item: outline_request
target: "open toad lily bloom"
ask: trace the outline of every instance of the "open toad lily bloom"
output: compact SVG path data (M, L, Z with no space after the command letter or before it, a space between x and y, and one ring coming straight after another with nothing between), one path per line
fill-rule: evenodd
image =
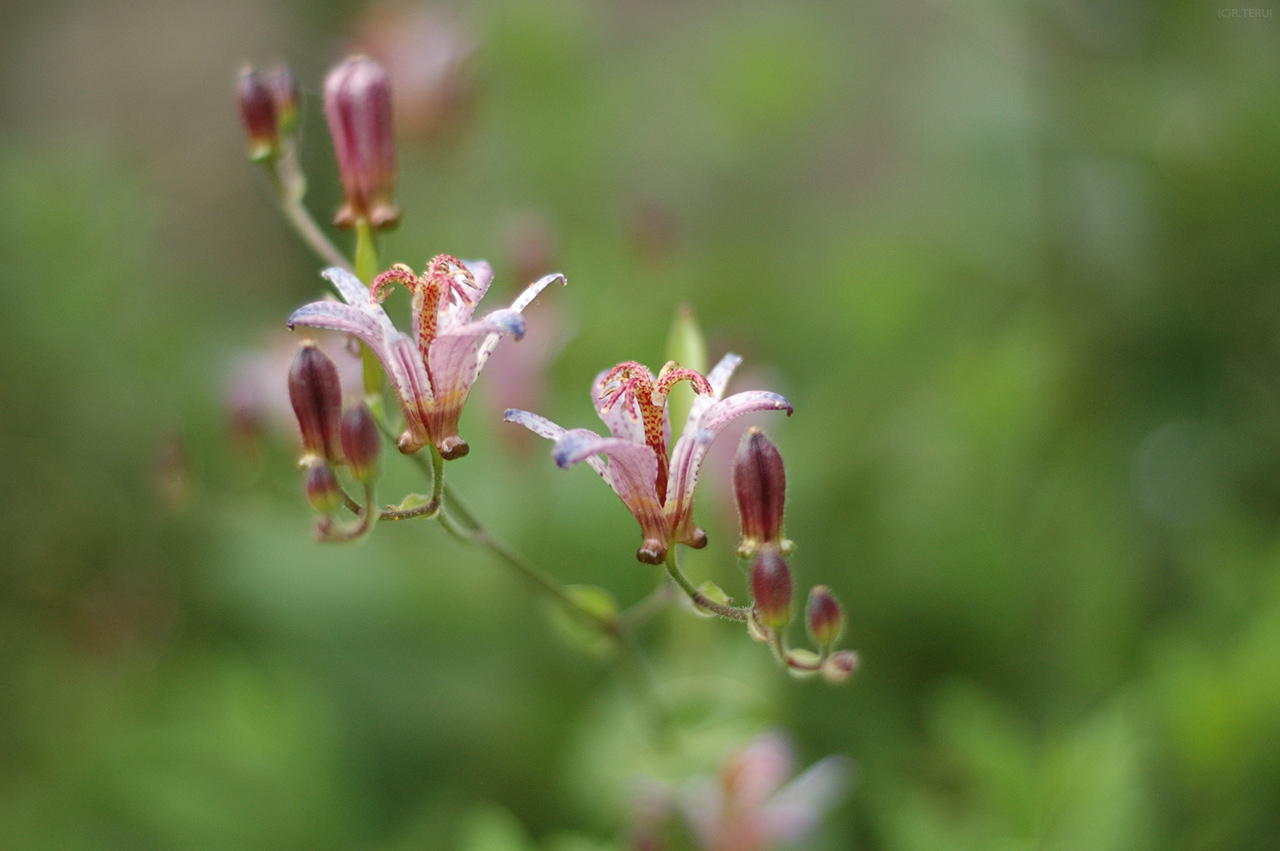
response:
M461 261L445 254L433 259L422 276L416 276L409 267L399 264L378 276L368 288L352 274L335 266L322 272L347 303L321 301L301 306L288 320L289 328L300 325L343 332L359 337L381 361L398 396L405 415L406 429L397 442L401 453L412 453L432 442L446 460L466 455L469 447L457 432L460 414L474 381L503 336L523 337L526 323L520 313L553 281L567 282L561 274L548 275L528 286L509 308L496 310L475 321L472 313L493 279L493 270L486 261ZM395 329L380 303L396 283L405 285L412 294L413 335L407 335Z
M530 412L510 408L503 417L555 442L551 456L562 469L585 460L615 491L640 524L644 540L636 556L642 562L661 565L672 543L683 543L696 549L706 545L706 534L692 522L692 501L701 465L712 440L735 418L754 411L784 410L791 415L793 406L782 396L768 391L749 391L722 398L726 384L742 359L736 354L726 354L707 376L670 362L655 376L641 364L627 361L599 374L592 385L592 401L612 436L605 437L586 429L568 430ZM673 385L687 379L698 393L680 437L668 455L671 431L666 402Z

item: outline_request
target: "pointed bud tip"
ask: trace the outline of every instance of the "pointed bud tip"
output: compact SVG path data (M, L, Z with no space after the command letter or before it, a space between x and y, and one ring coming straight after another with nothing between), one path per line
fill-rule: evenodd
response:
M828 648L838 640L843 626L843 615L840 605L827 586L818 585L811 590L806 612L809 633L818 645Z
M273 160L279 156L280 144L276 103L269 83L264 76L247 64L239 74L237 85L237 95L240 112L249 140L250 149L249 156L254 162L264 162Z
M342 459L339 432L341 418L342 389L336 365L312 340L306 340L299 349L289 370L288 385L290 400L298 422L305 452L327 459L331 463L340 463Z
M348 228L363 220L376 230L390 229L398 223L400 212L394 201L397 165L389 78L382 66L367 57L355 56L339 64L328 74L324 89L325 109L345 196L345 203L335 218L335 225Z
M759 428L752 427L745 432L733 461L732 476L734 492L742 531L741 552L750 553L763 544L779 542L781 538L785 497L785 469L778 449Z

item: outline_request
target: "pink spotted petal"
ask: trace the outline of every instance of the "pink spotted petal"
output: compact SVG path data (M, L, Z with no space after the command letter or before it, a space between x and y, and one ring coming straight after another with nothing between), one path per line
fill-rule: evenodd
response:
M441 330L463 326L471 321L477 304L487 291L494 277L494 270L485 260L462 260L463 264L471 273L475 281L475 286L466 288L466 298L461 297L453 287L447 287L440 301L438 312L438 326Z
M548 286L553 282L558 280L562 286L567 284L565 277L558 273L548 275L529 285L507 310L519 314ZM494 334L489 337L481 344L478 355L478 370L483 367L496 347L500 339L500 335ZM523 336L523 330L517 337ZM492 277L491 269L488 276Z
M742 360L741 356L733 353L726 353L706 376L713 392L709 394L700 394L696 396L683 430L687 433L694 428L705 411L721 399L730 378Z
M327 268L321 272L322 277L328 279L347 303L362 310L373 303L370 297L369 289L353 274L345 269L336 266Z
M688 427L677 441L672 454L667 499L665 507L673 532L674 540L699 547L701 538L692 521L692 504L701 466L711 442L733 420L748 413L773 410L785 410L789 416L794 410L784 396L767 391L747 391L713 403L702 410L692 428ZM718 369L726 363L722 360Z
M540 436L553 441L557 440L566 433L565 429L541 416L530 412L518 409L507 409L504 413L504 421L518 424ZM592 455L584 460L608 482L609 478L604 460L598 456Z
M704 411L699 423L699 428L711 432L714 439L730 422L745 414L759 411L784 410L789 417L793 412L793 408L787 399L779 394L768 391L744 391L717 402Z
M604 404L601 399L602 381L610 370L605 370L596 376L591 386L591 395L593 404L601 419L614 437L641 444L646 443L643 424L637 402L629 397L617 400L608 411L604 411Z
M644 539L638 558L649 563L661 563L669 547L670 539L669 527L656 493L657 457L649 446L613 437L604 438L586 429L569 430L558 439L552 453L553 459L562 469L596 455L605 455L609 459L607 481L639 522Z

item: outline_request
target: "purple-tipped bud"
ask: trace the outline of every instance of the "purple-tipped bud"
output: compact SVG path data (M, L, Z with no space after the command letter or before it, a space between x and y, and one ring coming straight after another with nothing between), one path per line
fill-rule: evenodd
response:
M317 510L326 515L331 514L337 509L340 503L340 487L332 467L327 463L322 461L311 465L307 471L305 483L307 497L310 502Z
M277 127L280 135L288 135L296 129L300 115L299 105L300 99L300 92L296 82L288 66L282 63L274 68L268 81L275 105Z
M340 463L342 459L339 431L341 416L342 390L336 365L311 341L306 341L296 355L289 372L288 381L290 399L298 421L306 455L325 459L331 463Z
M828 649L839 637L843 624L843 615L840 605L827 587L820 585L814 587L810 592L807 609L807 624L810 635L821 648Z
M763 624L776 630L785 627L791 618L791 607L793 592L793 583L790 571L780 552L774 546L760 548L750 573L750 583L754 601L754 608Z
M346 200L334 221L340 227L352 227L362 220L376 230L393 228L398 222L399 210L394 203L396 176L396 151L392 119L389 77L379 64L365 57L353 57L338 65L327 77L324 94L325 107Z
M763 544L781 541L785 491L785 473L782 460L776 446L757 428L752 427L744 434L733 463L733 484L742 530L741 553L748 556Z
M250 142L249 157L256 162L268 162L279 156L280 145L276 103L271 85L260 73L247 66L241 71L238 82L237 93L240 111Z
M376 480L379 474L379 467L381 452L381 435L372 414L363 403L348 410L342 418L341 427L341 444L352 476L363 484L368 484Z
M853 651L840 651L828 657L822 665L821 672L824 678L833 683L839 683L847 679L858 666L860 657Z

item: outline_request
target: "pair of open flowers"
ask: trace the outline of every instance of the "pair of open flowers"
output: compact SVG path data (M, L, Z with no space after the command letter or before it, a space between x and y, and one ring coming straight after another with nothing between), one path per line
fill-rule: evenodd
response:
M382 363L403 409L406 427L397 444L402 453L413 453L431 443L445 460L465 456L469 447L457 432L461 411L476 378L503 336L523 337L526 325L521 313L552 281L566 282L561 274L546 275L526 288L511 306L474 319L474 310L494 279L490 264L440 255L431 261L422 276L399 264L378 276L369 288L344 269L333 267L322 272L346 302L320 301L302 306L289 318L289 327L300 325L349 333L362 341ZM733 420L752 411L793 410L786 398L768 391L748 391L724 398L725 387L742 358L727 353L706 376L670 362L655 375L646 367L630 360L598 374L591 387L592 400L610 436L583 429L567 430L534 413L509 408L504 417L554 442L552 457L562 469L584 460L611 486L640 524L643 542L636 555L643 562L661 565L674 542L697 548L706 545L706 535L692 521L692 500L700 469L711 441ZM698 393L680 436L672 446L667 400L673 385L687 380ZM411 292L412 334L399 332L380 304L398 283Z

